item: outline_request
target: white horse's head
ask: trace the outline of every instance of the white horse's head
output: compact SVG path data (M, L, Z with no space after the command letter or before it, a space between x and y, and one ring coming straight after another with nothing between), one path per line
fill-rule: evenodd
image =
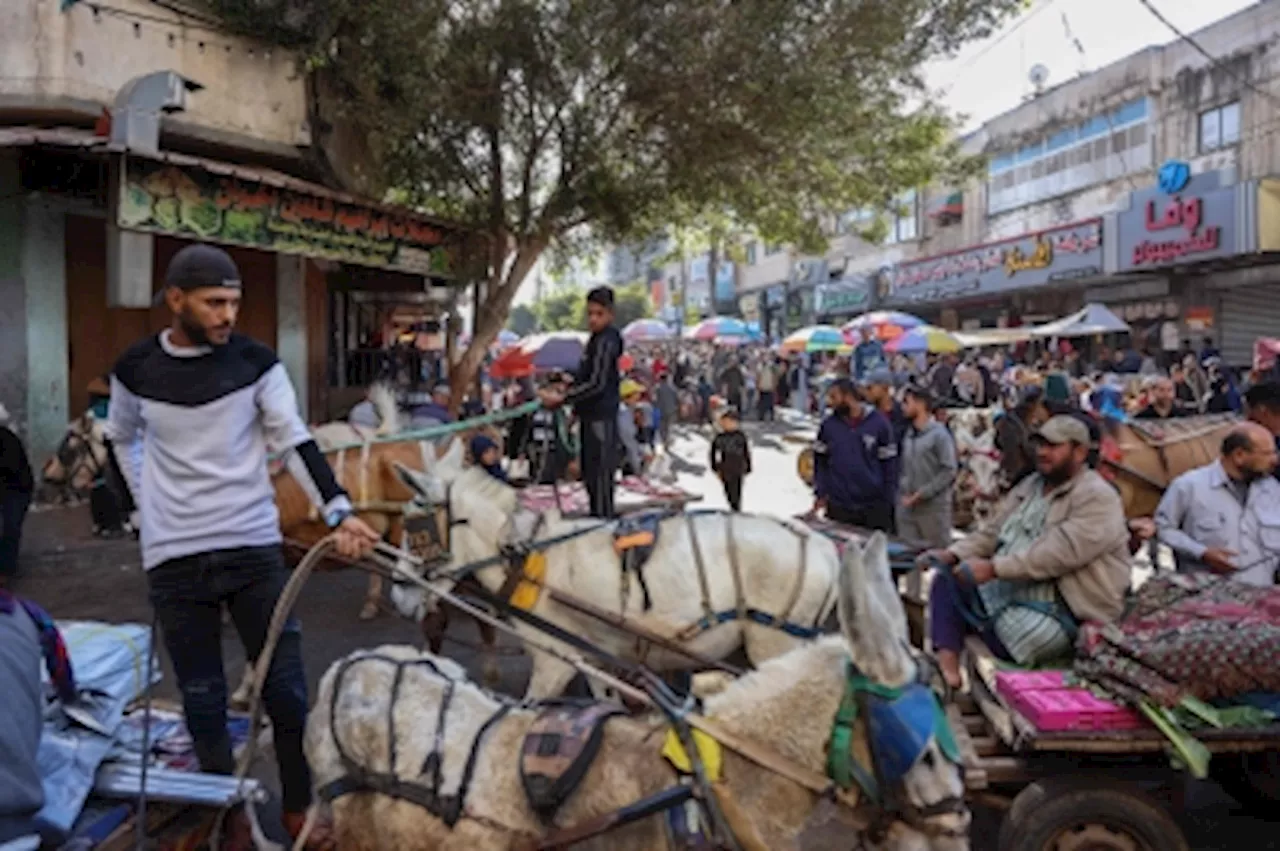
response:
M848 645L854 668L877 686L893 689L919 689L920 672L910 647L907 619L889 564L886 538L877 531L860 551L856 545L846 547L838 580L838 611L841 628ZM900 789L880 790L890 803L896 799L900 817L886 840L885 848L959 851L968 847L967 833L971 815L963 805L965 790L961 767L952 760L936 734L916 756L911 768L903 775ZM870 744L872 758L881 769L890 752L901 754L900 741L877 741L873 728ZM864 709L878 698L868 697L863 703Z
M528 537L530 533L524 527L532 525L519 509L516 489L492 476L481 467L465 465L465 454L462 442L455 439L445 455L429 463L429 469L421 472L396 463L396 471L400 478L415 494L415 501L425 507L446 507L449 520L448 544L451 555L450 567L455 568L496 555L502 546ZM392 590L392 601L403 615L420 619L429 608L421 588L401 584Z

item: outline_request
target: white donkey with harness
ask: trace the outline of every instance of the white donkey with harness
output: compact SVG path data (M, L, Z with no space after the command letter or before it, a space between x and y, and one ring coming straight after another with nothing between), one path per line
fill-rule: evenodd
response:
M650 642L557 600L553 591L567 592L594 609L677 643L704 658L723 659L742 647L753 665L782 654L816 635L834 606L840 559L834 542L803 527L770 518L708 511L643 515L610 522L564 519L558 511L541 513L519 508L516 490L477 467L464 467L461 443L457 443L425 474L402 468L401 476L429 501L444 501L449 512L451 564L436 575L445 586L470 574L503 605L528 611L622 658L639 661L657 671L689 668L690 659L670 650L655 650ZM560 695L575 673L572 666L535 650L527 697L538 698ZM426 611L423 591L402 583L392 591L392 599L403 614L420 618Z

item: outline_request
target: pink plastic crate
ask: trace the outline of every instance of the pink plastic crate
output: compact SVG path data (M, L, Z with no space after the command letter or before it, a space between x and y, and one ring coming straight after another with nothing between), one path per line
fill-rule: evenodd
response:
M1141 716L1130 708L1100 699L1085 689L1065 686L1062 671L1040 671L1036 672L1000 672L997 676L997 689L1008 703L1041 731L1052 732L1074 730L1120 730L1140 728L1144 722Z
M1007 698L1011 698L1018 693L1026 691L1036 691L1053 690L1067 688L1064 681L1064 672L1060 670L1044 670L1042 671L1001 671L996 674L997 688L1001 695Z

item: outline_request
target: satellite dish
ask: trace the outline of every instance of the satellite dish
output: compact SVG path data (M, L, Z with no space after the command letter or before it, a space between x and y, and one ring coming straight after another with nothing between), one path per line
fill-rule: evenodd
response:
M1042 92L1048 80L1050 71L1046 65L1042 64L1036 64L1030 69L1029 76L1030 81L1037 93Z

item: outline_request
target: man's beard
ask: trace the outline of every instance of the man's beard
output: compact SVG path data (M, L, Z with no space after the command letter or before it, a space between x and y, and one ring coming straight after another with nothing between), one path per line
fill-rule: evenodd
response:
M1053 486L1057 486L1066 482L1072 478L1076 471L1073 459L1068 458L1048 471L1041 473L1042 478L1049 484Z
M184 333L193 344L199 346L208 346L221 345L212 341L209 336L204 327L194 320L184 311L178 315L178 320Z

